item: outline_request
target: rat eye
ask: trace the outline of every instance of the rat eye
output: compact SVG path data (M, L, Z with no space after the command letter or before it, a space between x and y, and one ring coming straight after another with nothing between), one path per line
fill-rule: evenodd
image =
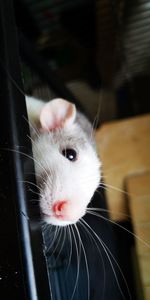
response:
M73 162L77 160L77 152L73 149L69 148L64 149L62 151L62 155L64 156L69 160Z

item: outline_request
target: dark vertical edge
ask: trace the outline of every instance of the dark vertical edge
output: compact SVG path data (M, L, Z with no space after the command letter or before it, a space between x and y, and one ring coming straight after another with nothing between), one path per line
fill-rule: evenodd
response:
M18 240L18 246L20 255L17 259L21 261L24 285L25 298L29 300L34 300L38 299L45 300L51 299L51 293L49 283L46 263L44 255L42 233L36 217L37 212L39 216L39 208L37 208L35 212L32 207L31 201L29 201L30 193L24 183L25 178L24 169L24 162L29 152L32 153L31 148L31 143L28 137L29 133L28 125L25 119L27 115L26 111L25 98L23 94L23 88L21 76L17 37L17 33L14 16L13 5L12 0L7 0L3 1L0 1L0 34L1 38L0 57L0 93L1 109L0 116L1 136L0 147L13 149L7 156L9 159L9 170L4 170L6 175L8 172L8 180L11 173L11 178L10 182L7 182L11 197L5 201L12 203L15 208L16 218L17 229L16 233ZM1 161L5 160L5 155L3 151L1 151ZM29 161L33 172L34 168L32 160ZM8 213L7 220L9 225L9 211ZM24 156L19 152L25 152ZM35 182L35 178L33 178L33 182ZM11 253L14 249L10 249Z

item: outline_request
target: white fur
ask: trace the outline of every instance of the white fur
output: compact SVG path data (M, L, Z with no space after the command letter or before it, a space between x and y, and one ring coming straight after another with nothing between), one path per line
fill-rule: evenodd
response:
M37 182L41 189L40 204L41 212L45 215L44 220L48 223L56 225L63 226L76 222L86 213L86 209L100 181L100 162L92 145L83 130L76 122L72 122L70 125L63 128L52 131L40 133L38 137L34 137L33 149L33 153L35 160L35 167ZM52 208L53 204L59 200L67 200L68 204L68 210L70 214L70 220L62 220L57 218L53 215ZM66 157L63 156L61 151L66 148L73 148L77 151L78 159L74 162L69 161ZM39 117L42 107L42 102L38 103L35 103L35 112L33 115ZM29 114L30 122L34 122L35 118L33 120L29 111ZM38 100L32 99L32 104ZM31 106L27 104L28 110ZM41 175L43 179L41 184ZM28 98L27 103L31 100Z
M41 111L44 105L44 102L33 97L27 96L26 97L26 103L28 114L29 120L33 123L39 119Z

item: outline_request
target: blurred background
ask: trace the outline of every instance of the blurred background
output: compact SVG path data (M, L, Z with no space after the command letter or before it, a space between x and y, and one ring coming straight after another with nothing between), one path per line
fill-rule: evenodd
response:
M53 73L46 75L55 77L61 81L74 95L82 105L87 115L92 121L95 117L100 103L101 103L100 122L114 119L148 112L150 108L149 93L150 53L149 49L150 39L150 2L145 0L119 0L115 1L111 0L102 0L98 1L86 0L67 1L59 0L54 1L50 0L43 0L39 1L29 0L14 0L15 5L17 25L26 40L22 50L24 57L24 64L23 68L25 88L26 92L46 99L52 96L55 91L44 81L38 69L35 73L35 63L29 55L26 44L27 40L34 47Z

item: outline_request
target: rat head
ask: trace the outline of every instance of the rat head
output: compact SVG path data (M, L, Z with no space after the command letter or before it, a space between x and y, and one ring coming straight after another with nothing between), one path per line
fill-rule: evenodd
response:
M99 184L100 176L99 168L100 164L95 150L90 142L90 139L77 122L76 109L75 105L62 99L56 99L42 105L44 107L41 109L39 118L40 124L40 134L34 138L33 149L33 153L35 160L35 167L37 182L40 192L40 206L43 219L50 224L62 226L75 223L86 213L86 209L95 191Z

